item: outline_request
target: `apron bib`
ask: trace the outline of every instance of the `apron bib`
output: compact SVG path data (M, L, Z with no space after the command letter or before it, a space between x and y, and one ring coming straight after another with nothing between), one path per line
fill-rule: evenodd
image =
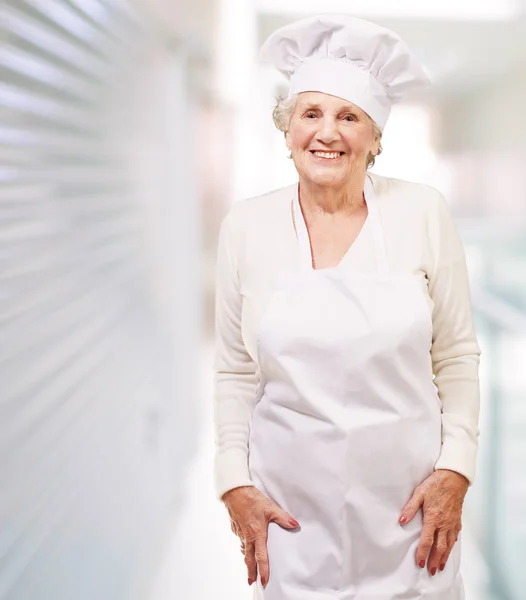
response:
M366 177L364 193L369 212L365 224L373 237L378 271L367 275L352 272L344 257L336 268L313 270L308 233L297 195L292 203L300 248L301 269L295 274L280 274L257 335L260 385L250 429L249 460L250 476L258 489L295 517L302 526L293 532L271 522L268 529L269 581L265 590L257 579L254 597L260 600L464 600L460 570L460 540L455 544L444 571L433 576L416 565L416 553L422 528L422 510L405 526L398 525L399 514L417 486L432 473L441 449L441 404L433 381L431 360L432 322L420 276L393 274L389 271L380 216L370 180Z

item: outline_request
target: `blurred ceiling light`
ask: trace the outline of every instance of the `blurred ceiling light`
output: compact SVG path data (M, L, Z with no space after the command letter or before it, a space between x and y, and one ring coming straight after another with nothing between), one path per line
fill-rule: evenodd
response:
M444 0L432 2L422 2L422 0L375 0L286 0L255 0L256 10L260 13L270 14L303 15L319 13L336 13L351 14L365 18L371 17L409 19L450 20L479 20L492 21L513 19L520 11L519 0Z

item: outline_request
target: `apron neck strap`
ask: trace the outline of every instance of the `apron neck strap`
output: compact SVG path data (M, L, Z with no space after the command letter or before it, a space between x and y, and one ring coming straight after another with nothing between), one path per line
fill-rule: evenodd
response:
M382 224L372 183L370 176L366 174L364 189L364 194L368 210L367 225L370 228L373 240L374 251L379 274L388 274L389 268ZM312 271L312 257L308 232L307 227L301 209L299 199L299 185L295 185L295 196L293 202L293 215L299 244L301 271Z
M298 239L298 243L300 259L300 270L303 272L308 272L313 270L312 265L312 258L310 245L310 241L307 228L303 216L299 200L299 184L296 184L293 202L293 216L296 232Z
M370 176L366 174L364 189L364 193L368 209L368 217L373 240L375 256L379 274L385 274L389 273L389 265L388 261L383 228L380 215L376 196Z

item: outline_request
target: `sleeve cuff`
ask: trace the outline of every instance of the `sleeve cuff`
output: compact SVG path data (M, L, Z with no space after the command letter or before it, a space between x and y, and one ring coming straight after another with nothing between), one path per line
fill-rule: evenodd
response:
M247 455L244 451L237 449L231 449L226 452L216 454L215 459L215 489L217 498L221 500L222 496L228 491L235 488L243 486L255 486L250 477Z
M477 447L458 447L458 445L448 444L443 444L440 456L435 465L434 470L445 469L457 472L467 478L471 488L475 478Z

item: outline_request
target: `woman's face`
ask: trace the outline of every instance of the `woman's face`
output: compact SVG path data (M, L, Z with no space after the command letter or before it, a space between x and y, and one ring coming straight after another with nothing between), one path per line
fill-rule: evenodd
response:
M363 110L341 98L318 92L304 92L299 94L286 135L286 142L300 177L318 185L340 187L344 185L354 173L366 173L369 152L377 155L380 140L375 138L372 122Z

